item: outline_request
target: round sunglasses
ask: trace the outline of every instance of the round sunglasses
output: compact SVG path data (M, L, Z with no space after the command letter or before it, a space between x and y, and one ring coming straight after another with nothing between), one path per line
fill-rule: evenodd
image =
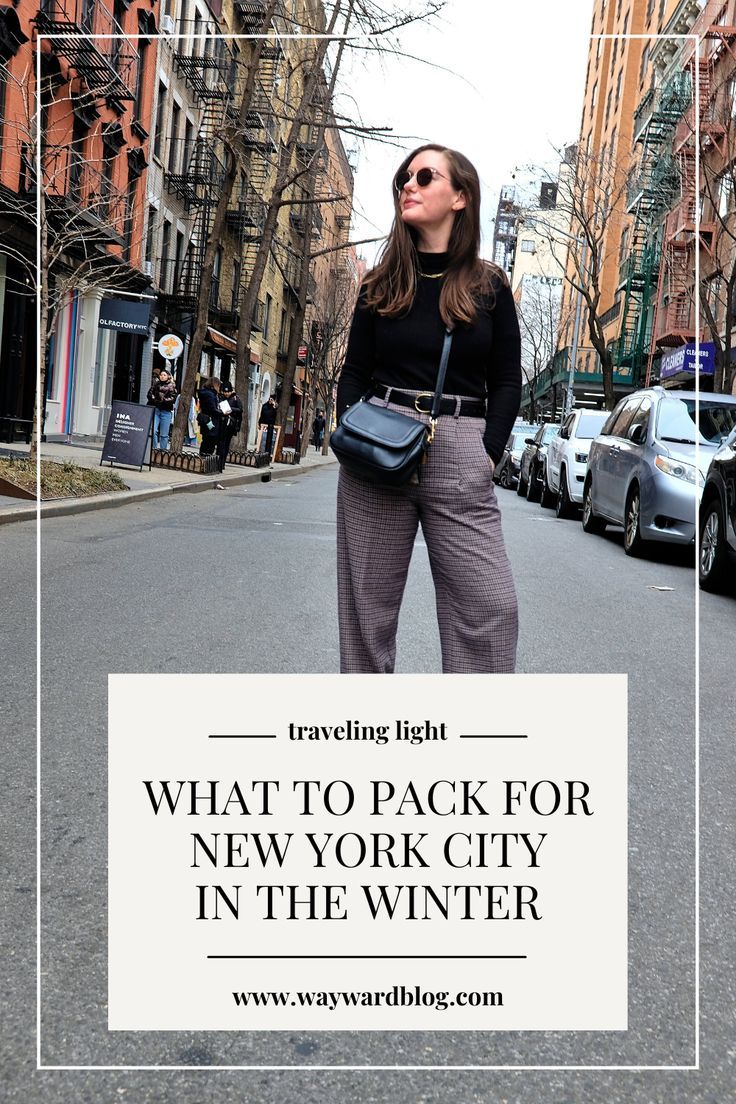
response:
M424 167L413 173L406 170L397 173L394 182L395 189L399 194L414 176L418 186L423 188L428 186L436 178L448 179L435 168Z

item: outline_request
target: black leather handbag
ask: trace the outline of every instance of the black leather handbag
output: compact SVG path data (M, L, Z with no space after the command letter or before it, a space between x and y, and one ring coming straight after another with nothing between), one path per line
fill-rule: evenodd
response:
M391 486L404 486L418 470L433 439L436 425L451 346L452 334L448 328L445 333L436 386L431 409L429 425L390 409L369 403L366 396L345 411L330 438L330 445L340 463L353 475L370 482Z

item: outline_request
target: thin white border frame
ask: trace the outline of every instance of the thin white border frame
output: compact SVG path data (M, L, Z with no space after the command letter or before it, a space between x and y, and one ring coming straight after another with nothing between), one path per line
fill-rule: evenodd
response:
M36 721L36 1071L177 1071L189 1070L209 1072L264 1071L293 1071L476 1072L489 1071L522 1072L553 1071L576 1072L689 1072L700 1071L700 695L700 597L696 563L694 584L695 594L695 910L694 940L695 954L695 1063L691 1065L317 1065L304 1064L276 1065L44 1065L41 1061L41 687L41 450L40 441L37 454L36 547ZM349 40L372 40L371 35L304 34L250 35L245 34L209 35L160 34L148 36L137 34L105 35L69 35L64 37L95 40L147 38L166 41L213 38L238 41L258 39ZM696 365L700 364L700 270L699 247L701 219L699 197L700 175L700 86L697 77L694 81L695 158L694 163L696 208L695 227L695 347ZM700 61L704 34L597 34L588 36L590 40L632 40L693 42L693 57ZM41 281L40 190L42 180L41 144L38 140L36 152L37 206L36 262L39 285ZM36 305L38 360L36 395L36 416L40 434L42 407L40 388L40 293ZM44 39L59 36L37 35L36 40L36 124L40 126L41 53L40 44ZM695 373L696 418L699 414L700 381ZM696 440L696 467L698 471L699 445Z

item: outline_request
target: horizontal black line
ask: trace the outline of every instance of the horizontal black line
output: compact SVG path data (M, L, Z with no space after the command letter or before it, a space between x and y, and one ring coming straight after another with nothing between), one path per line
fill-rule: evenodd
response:
M524 739L528 738L527 734L463 734L459 736L462 739Z
M345 960L383 960L387 959L406 960L420 959L443 960L474 960L497 959L526 959L527 955L328 955L256 955L222 954L209 954L207 959L229 959L262 960L280 959L291 960L306 960L321 959L332 960L336 959Z
M208 738L213 739L275 739L277 738L275 734L210 734Z

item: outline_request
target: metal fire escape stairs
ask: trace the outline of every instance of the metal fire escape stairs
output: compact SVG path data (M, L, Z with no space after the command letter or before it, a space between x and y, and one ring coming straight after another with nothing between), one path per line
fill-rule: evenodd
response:
M627 195L627 211L632 217L629 247L620 267L618 289L623 298L619 336L613 344L614 363L618 369L630 369L632 386L639 386L646 368L652 340L653 294L658 284L661 254L661 215L671 204L680 184L680 172L671 151L675 127L690 99L690 86L687 74L679 73L666 84L649 90L636 112L634 124L634 142L640 146L639 170L630 183Z

